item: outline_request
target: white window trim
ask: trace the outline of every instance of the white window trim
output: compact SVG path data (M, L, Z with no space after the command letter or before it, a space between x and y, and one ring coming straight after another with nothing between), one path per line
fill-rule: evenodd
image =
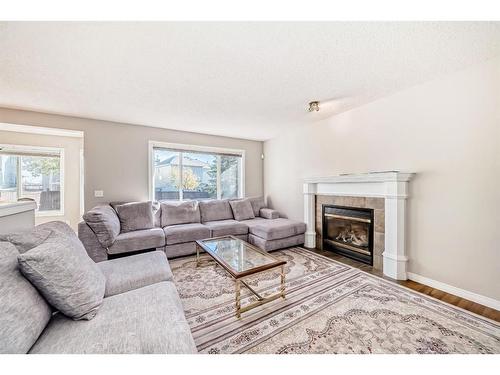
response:
M65 177L64 171L65 161L64 148L47 147L39 146L22 145L0 144L0 147L4 147L14 151L17 150L21 152L37 152L58 153L60 158L60 210L56 211L43 211L41 212L37 209L35 212L35 217L57 217L65 215L65 200L64 187ZM19 180L18 182L18 192L20 187ZM19 192L18 197L19 199Z
M245 195L245 150L205 146L182 144L157 141L150 140L148 143L148 182L149 200L155 200L154 191L154 176L153 155L153 151L155 147L171 149L177 149L189 152L206 152L210 153L233 154L236 156L241 156L240 181L238 194L239 198L243 198ZM218 199L220 199L220 173L218 173L217 182L217 191ZM218 168L220 168L220 160L218 163ZM180 196L180 200L183 201L182 196ZM182 170L181 175L182 177Z

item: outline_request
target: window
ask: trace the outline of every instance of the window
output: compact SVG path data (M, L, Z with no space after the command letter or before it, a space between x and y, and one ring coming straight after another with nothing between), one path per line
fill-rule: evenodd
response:
M41 147L16 146L6 145L0 145L0 200L16 201L21 198L30 198L36 201L37 205L37 215L41 216L46 215L55 215L63 213L63 178L62 168L63 150Z
M150 142L150 156L151 162L150 167L151 199L158 200L194 200L236 198L244 196L243 185L243 167L244 151L236 150L219 149L203 147Z

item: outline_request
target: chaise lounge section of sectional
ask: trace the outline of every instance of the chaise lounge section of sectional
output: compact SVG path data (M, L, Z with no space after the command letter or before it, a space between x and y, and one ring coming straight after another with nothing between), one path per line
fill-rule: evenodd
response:
M305 223L278 217L280 213L267 207L263 197L234 200L220 200L173 202L148 202L151 206L151 216L149 222L143 218L135 218L142 223L137 226L138 230L124 231L123 224L127 219L120 216L120 208L124 203L112 203L95 207L84 215L84 221L79 223L78 234L90 257L98 263L118 255L125 255L150 249L162 251L170 258L196 254L196 241L206 238L231 235L251 243L266 251L271 251L304 244ZM130 205L143 203L125 203Z

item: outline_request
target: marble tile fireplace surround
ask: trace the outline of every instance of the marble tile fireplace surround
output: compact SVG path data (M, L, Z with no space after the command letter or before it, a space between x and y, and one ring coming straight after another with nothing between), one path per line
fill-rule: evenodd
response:
M328 205L369 209L373 210L373 267L382 270L384 274L394 279L407 280L407 266L408 260L406 252L406 201L408 197L408 184L414 173L382 172L379 173L353 174L328 177L309 178L304 180L304 218L307 226L305 246L311 248L321 248L323 243L322 228L322 207Z

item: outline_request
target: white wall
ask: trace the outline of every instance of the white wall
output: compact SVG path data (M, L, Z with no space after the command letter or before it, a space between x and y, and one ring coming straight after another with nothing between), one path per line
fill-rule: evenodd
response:
M77 130L84 131L85 185L85 208L89 209L100 202L107 202L115 200L149 200L148 183L148 140L245 150L245 192L247 196L262 195L263 191L263 164L261 158L263 146L262 142L215 136L149 127L95 120L0 108L0 122ZM94 198L94 190L104 190L104 198Z
M322 121L293 130L264 144L265 164L265 193L273 206L294 219L303 220L302 178L346 173L391 170L416 172L417 176L410 184L408 248L410 260L409 267L411 272L470 291L500 300L500 59L496 59L400 92Z

